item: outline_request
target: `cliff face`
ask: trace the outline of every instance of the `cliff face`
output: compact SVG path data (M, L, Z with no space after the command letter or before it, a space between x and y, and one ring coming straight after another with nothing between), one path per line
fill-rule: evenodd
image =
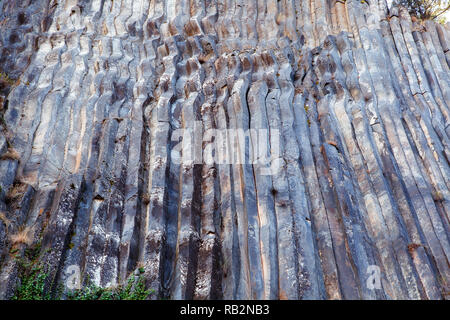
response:
M50 292L67 281L69 266L80 267L82 279L104 287L120 284L136 269L142 270L147 286L156 290L155 298L240 299L443 299L449 291L450 136L449 115L450 93L450 29L434 22L416 23L403 9L387 8L385 1L267 0L190 1L186 0L94 0L38 1L0 0L0 100L2 119L0 141L0 298L10 298L20 280L20 260L32 251L36 262L44 265L50 277L46 285ZM216 156L224 140L245 161L205 161L206 152L214 147ZM195 157L178 141L195 131ZM247 139L218 139L224 133L247 133ZM256 149L259 161L248 160Z

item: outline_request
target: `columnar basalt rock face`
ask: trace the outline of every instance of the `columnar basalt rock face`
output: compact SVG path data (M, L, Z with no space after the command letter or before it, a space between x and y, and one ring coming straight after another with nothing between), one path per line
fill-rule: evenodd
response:
M40 248L38 259L50 273L49 291L66 282L68 266L78 265L84 278L106 287L120 284L138 268L142 270L148 287L157 290L154 298L191 299L445 299L449 294L450 132L450 34L448 25L413 21L403 8L388 8L386 1L332 0L53 0L41 1L0 0L0 101L1 109L0 162L0 298L10 298L19 282L18 261L28 248ZM265 149L270 163L280 164L272 174L262 174L259 163L192 162L187 151L179 149L179 129L201 127L196 142L203 151L218 147L220 140L207 134L213 129L278 132L279 150L274 135L267 133L264 141L249 135L249 144ZM376 287L376 270L380 270L380 287Z

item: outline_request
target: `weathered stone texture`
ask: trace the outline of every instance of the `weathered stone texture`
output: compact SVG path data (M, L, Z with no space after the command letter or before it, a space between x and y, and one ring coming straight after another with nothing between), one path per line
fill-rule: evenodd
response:
M388 8L386 1L332 0L83 0L0 0L0 97L1 114L0 157L0 298L10 298L18 281L17 259L29 247L41 242L40 260L50 268L52 290L65 281L67 267L78 264L84 277L104 287L123 283L131 272L142 267L148 286L156 290L155 298L192 299L445 299L449 295L450 131L450 25L413 21L404 8ZM201 150L218 147L219 139L207 135L208 129L266 129L280 132L280 155L275 157L275 138L267 133L265 157L282 167L273 175L263 175L259 164L193 163L173 138L179 128L192 128L199 125ZM381 289L371 289L367 284L373 264L381 269ZM12 243L11 236L29 227L30 243ZM249 142L261 147L261 141L250 135Z

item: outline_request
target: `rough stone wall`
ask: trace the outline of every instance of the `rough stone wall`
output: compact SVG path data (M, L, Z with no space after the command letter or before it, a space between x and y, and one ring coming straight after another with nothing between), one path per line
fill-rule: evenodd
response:
M0 72L9 76L0 81L1 128L0 143L0 298L10 298L18 281L18 258L29 248L41 244L39 260L48 266L51 277L50 290L65 281L68 266L79 265L83 276L102 286L118 285L136 268L143 268L147 285L157 291L155 298L245 299L443 299L449 294L450 132L449 112L450 98L450 34L448 25L413 21L404 9L388 8L384 0L281 0L0 0ZM275 152L270 136L266 147L282 167L272 175L261 175L258 164L191 163L171 138L178 128L192 128L196 122L202 126L201 151L219 143L204 133L209 129L266 129L280 132L280 155ZM374 265L381 269L381 289L372 289L366 283ZM13 236L22 233L31 239L19 239Z

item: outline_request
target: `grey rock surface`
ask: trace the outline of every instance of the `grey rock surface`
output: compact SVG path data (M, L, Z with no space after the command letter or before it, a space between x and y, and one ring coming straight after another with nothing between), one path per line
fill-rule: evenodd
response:
M0 299L9 299L20 282L18 260L31 248L39 248L38 260L46 265L51 276L47 290L53 291L67 280L69 266L79 266L83 280L105 287L121 284L137 269L142 269L147 286L156 292L153 298L188 299L447 299L449 294L450 134L450 26L413 20L404 8L388 7L385 1L265 0L0 0ZM194 143L203 158L210 149L220 150L221 140L207 132L263 132L263 136L248 135L247 142L237 139L244 161L260 149L260 162L196 161L178 144L180 128L199 132ZM380 287L370 286L374 268L380 271ZM261 161L279 168L266 175Z

